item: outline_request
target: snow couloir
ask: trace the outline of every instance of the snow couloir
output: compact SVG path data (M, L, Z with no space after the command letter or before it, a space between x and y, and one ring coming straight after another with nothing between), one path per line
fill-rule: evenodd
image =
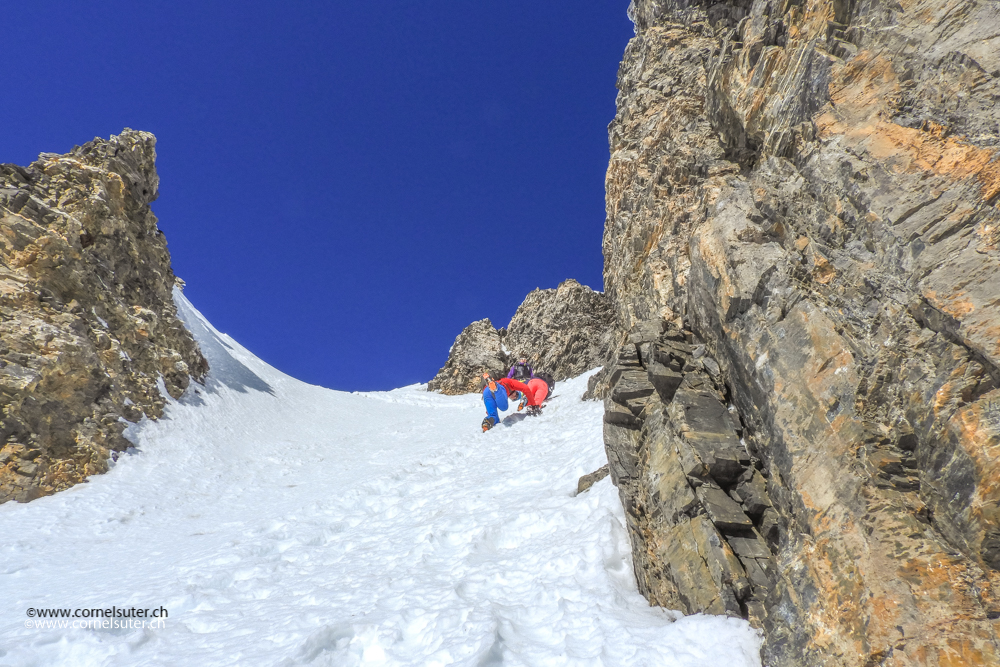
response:
M484 434L478 429L483 408L479 395L440 396L413 386L388 392L344 393L302 383L271 368L204 320L179 291L174 294L180 311L212 365L205 386L194 385L155 422L145 420L127 433L137 447L118 459L111 472L62 493L26 504L0 505L0 588L6 595L0 614L0 663L7 665L715 665L758 666L759 637L744 620L689 615L649 607L636 590L619 496L607 478L582 495L575 495L577 479L606 462L601 437L602 404L581 401L588 375L562 383L543 417L524 422L509 413L502 426ZM112 608L167 609L162 621L105 627L76 618L55 620L27 616L26 610Z

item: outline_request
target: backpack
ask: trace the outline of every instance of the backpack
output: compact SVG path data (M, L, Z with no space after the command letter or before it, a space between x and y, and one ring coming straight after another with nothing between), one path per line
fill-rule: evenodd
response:
M520 381L525 382L532 377L532 371L530 365L526 363L516 362L512 367L513 373L512 378Z
M551 396L553 394L555 387L555 381L551 374L542 372L536 372L534 376L545 381L548 386L548 396Z

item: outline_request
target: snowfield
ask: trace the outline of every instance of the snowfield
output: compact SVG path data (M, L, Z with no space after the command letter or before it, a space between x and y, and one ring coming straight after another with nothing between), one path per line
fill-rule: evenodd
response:
M560 383L542 417L526 419L509 411L502 425L483 435L479 430L484 411L479 396L445 397L414 386L388 392L344 393L304 384L271 368L207 323L178 291L177 304L213 366L209 381L170 405L165 418L131 427L129 437L136 444L107 474L52 497L0 506L0 666L189 665L575 665L758 666L759 635L740 619L682 615L648 606L635 587L623 512L608 478L576 497L577 479L606 463L601 437L602 404L580 401L587 377ZM52 620L27 617L26 609L105 607L167 609L162 627L130 628L45 627Z

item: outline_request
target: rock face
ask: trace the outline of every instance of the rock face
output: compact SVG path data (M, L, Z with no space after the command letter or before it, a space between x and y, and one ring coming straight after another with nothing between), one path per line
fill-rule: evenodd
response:
M122 435L126 422L161 415L165 403L156 384L161 377L167 393L179 398L192 377L202 378L208 367L191 336L177 318L171 292L175 281L164 237L149 206L157 196L158 180L155 169L155 139L151 134L127 130L108 140L97 139L64 155L44 154L29 167L0 164L0 407L0 501L24 501L59 491L107 469L109 456L130 446Z
M765 629L764 662L771 666L1000 664L1000 211L1000 41L998 4L973 0L782 3L766 0L714 3L635 0L629 9L637 28L620 67L618 113L610 128L611 159L607 176L607 219L604 240L606 290L623 331L632 333L606 370L606 439L611 467L629 516L639 585L654 604L745 615Z
M537 289L529 293L515 314L506 330L505 344L513 357L527 355L534 368L551 373L556 381L574 377L601 364L611 350L616 329L613 309L605 296L571 279L563 282L554 290Z
M696 612L739 615L759 624L765 619L764 605L775 584L775 561L770 548L780 542L782 527L768 495L760 461L751 457L742 439L744 429L736 408L729 407L720 367L690 332L680 331L661 319L638 324L630 333L608 373L610 388L605 403L604 438L612 477L625 508L639 590L654 604Z
M470 393L481 390L483 386L482 373L487 372L496 378L507 371L508 356L503 348L501 332L494 328L489 319L483 319L469 325L460 333L452 347L445 365L428 384L428 390L451 395Z
M473 323L458 336L445 365L428 384L428 390L451 394L459 394L477 391L482 388L481 373L488 370L493 376L504 375L519 355L526 355L536 370L550 372L557 381L575 376L603 363L617 342L614 312L605 296L571 279L563 282L555 289L536 289L529 294L516 312L508 327L496 330L488 319Z

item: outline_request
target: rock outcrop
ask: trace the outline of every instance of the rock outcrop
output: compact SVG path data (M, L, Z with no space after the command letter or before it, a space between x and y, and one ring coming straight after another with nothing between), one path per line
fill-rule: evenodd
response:
M550 372L557 381L574 377L601 364L612 350L616 330L614 312L606 296L571 279L563 282L554 290L537 289L528 294L506 329L505 345L513 356L527 355L534 368Z
M689 610L747 615L765 631L764 660L768 666L1000 664L1000 299L1000 58L998 5L977 0L820 2L635 0L629 8L637 29L620 67L618 113L610 128L604 285L623 331L632 333L605 372L608 457L630 520L638 580L650 601ZM701 345L701 365L688 365Z
M612 477L626 511L636 576L640 591L654 604L696 612L743 616L760 625L766 617L764 604L775 585L775 562L771 549L780 543L782 526L768 494L760 460L751 457L742 437L744 430L739 413L729 404L719 365L690 332L683 332L659 320L642 323L631 331L609 373L610 390L605 402L604 437Z
M483 319L472 323L461 332L454 342L445 365L428 384L428 390L453 395L475 392L483 388L482 373L487 372L496 378L505 373L508 367L509 357L503 346L501 332L494 328L489 319Z
M505 375L518 356L525 354L536 370L550 372L557 381L575 376L602 364L617 342L614 312L605 296L569 278L554 289L536 289L526 297L507 327L497 330L487 318L468 326L456 339L445 365L428 384L428 390L451 394L462 394L482 390L481 374L486 370L495 376Z
M24 501L59 491L107 469L109 456L130 446L122 435L128 421L161 416L164 404L158 383L172 396L179 397L193 377L202 378L208 367L191 336L177 318L171 292L175 281L166 244L149 204L157 198L158 179L155 169L155 139L151 134L127 130L108 140L96 139L64 155L44 154L29 167L0 164L0 501Z

